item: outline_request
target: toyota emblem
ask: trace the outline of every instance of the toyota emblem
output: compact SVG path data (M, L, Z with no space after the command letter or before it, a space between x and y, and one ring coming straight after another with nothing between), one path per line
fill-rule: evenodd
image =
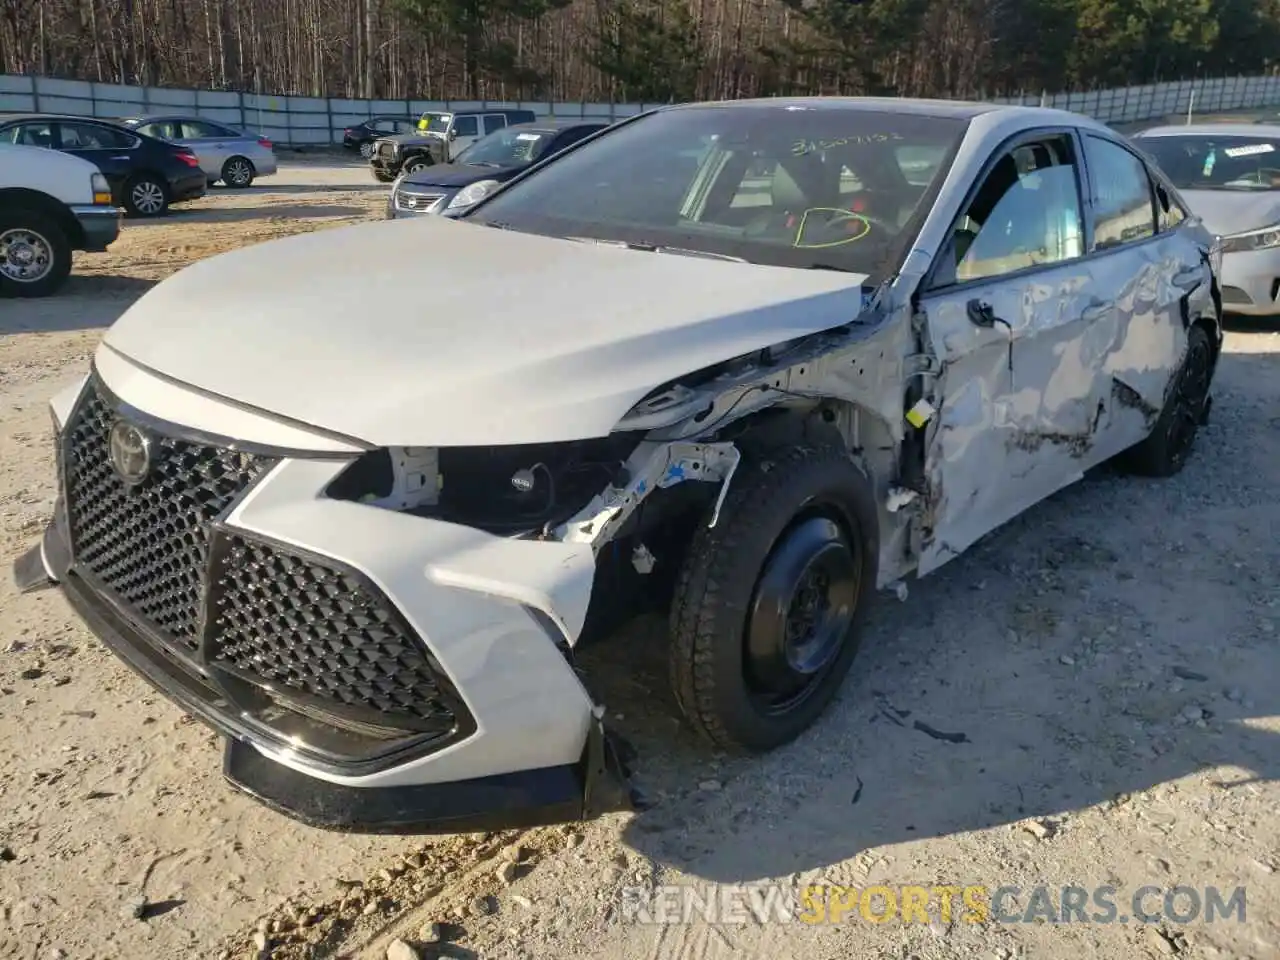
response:
M123 420L116 420L108 435L108 454L112 466L123 481L130 486L141 483L149 474L151 466L151 440L149 436L133 424Z

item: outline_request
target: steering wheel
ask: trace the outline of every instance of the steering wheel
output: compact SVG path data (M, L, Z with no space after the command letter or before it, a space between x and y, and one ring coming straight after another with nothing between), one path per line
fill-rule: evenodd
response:
M866 213L831 207L813 207L802 212L800 222L796 225L793 246L799 249L810 249L840 246L864 240L875 228L892 236L897 230L881 218ZM861 230L855 229L860 224Z

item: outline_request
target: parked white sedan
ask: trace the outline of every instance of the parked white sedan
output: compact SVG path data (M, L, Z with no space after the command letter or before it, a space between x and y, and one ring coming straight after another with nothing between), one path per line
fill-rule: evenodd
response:
M879 587L904 596L903 578L933 572L993 529L1115 455L1140 472L1166 477L1183 467L1208 408L1221 337L1212 239L1165 178L1115 132L1073 113L978 104L825 98L677 105L624 121L517 176L457 219L427 217L307 234L204 260L155 287L108 330L85 381L53 400L62 493L43 541L16 565L24 590L58 584L104 642L184 708L228 736L227 778L279 810L323 826L453 831L588 816L625 803L625 772L574 664L575 649L647 599L669 608L671 683L688 722L719 747L760 752L788 742L820 718L854 661L862 617Z

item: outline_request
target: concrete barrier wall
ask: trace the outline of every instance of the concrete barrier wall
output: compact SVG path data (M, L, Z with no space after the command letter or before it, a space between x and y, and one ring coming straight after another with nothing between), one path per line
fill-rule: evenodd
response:
M596 117L619 119L659 105L634 103L363 100L144 87L28 76L0 75L0 112L51 112L108 118L165 112L190 113L254 131L282 145L321 146L340 142L343 129L378 114L417 116L424 111L506 107L531 109L539 117ZM1099 90L991 97L992 102L1056 107L1089 115L1103 122L1120 125L1163 118L1171 114L1206 113L1253 109L1280 104L1280 76L1214 78Z

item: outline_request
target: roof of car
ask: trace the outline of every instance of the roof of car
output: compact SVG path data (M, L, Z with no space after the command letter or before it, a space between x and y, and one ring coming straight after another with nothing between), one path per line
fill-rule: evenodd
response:
M1203 136L1210 135L1257 137L1280 137L1280 125L1251 123L1205 123L1201 124L1161 126L1141 131L1137 137L1167 137L1185 135Z
M119 121L112 119L70 114L48 113L0 113L0 122L6 123L15 121L30 120L55 120L86 121L120 126Z
M672 105L662 109L696 109L706 107L755 108L828 110L907 113L929 116L968 119L987 112L1015 108L998 104L971 101L885 97L775 97L735 100L711 101Z
M549 118L536 121L509 125L506 129L518 129L534 133L554 133L579 126L598 126L602 127L610 125L612 121L604 118L575 118L567 119Z

